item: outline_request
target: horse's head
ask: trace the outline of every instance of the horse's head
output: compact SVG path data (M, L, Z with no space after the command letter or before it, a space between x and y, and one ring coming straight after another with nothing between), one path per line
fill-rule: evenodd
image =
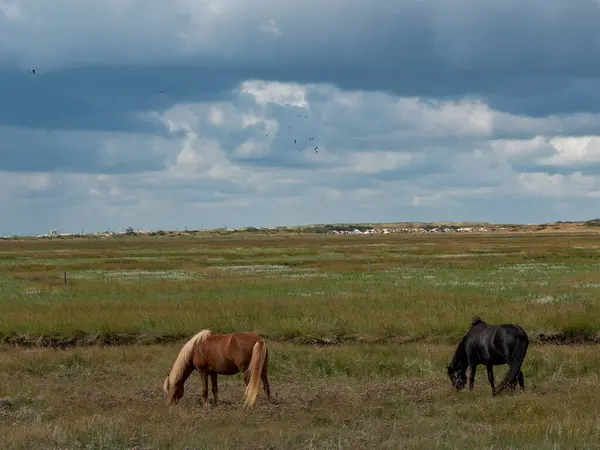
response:
M176 383L172 386L170 382L169 375L167 374L164 380L163 385L163 390L167 397L167 405L176 404L183 395L184 393L184 388L183 383Z
M454 389L457 390L462 390L466 385L467 381L466 370L454 368L448 365L447 370L447 374L451 382Z

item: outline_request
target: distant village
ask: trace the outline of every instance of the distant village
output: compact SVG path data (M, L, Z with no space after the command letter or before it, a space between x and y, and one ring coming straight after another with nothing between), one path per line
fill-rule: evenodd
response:
M374 228L362 231L358 229L355 229L351 231L345 230L334 230L330 232L333 234L345 234L360 235L383 234L387 234L399 232L408 233L442 233L457 232L461 233L470 232L487 232L489 229L482 227L477 228L471 227L450 228L446 227L442 228L437 228L404 228L394 229L384 228L382 229ZM500 230L509 230L505 227L501 227Z
M130 227L121 231L110 229L101 232L83 233L76 233L60 232L56 230L34 236L8 234L0 235L0 239L31 238L104 238L124 236L163 236L217 234L226 235L238 233L259 233L272 234L276 233L348 235L386 235L394 233L420 234L427 233L474 233L562 231L600 231L600 219L595 219L583 222L561 221L544 224L516 224L496 225L488 223L457 223L453 224L400 222L396 224L382 224L378 226L374 224L323 224L299 226L257 227L250 226L246 227L232 228L225 226L220 228L204 229L165 230L161 229L150 230Z
M265 232L269 233L278 232L313 233L340 235L369 235L399 233L458 233L487 232L491 230L485 227L435 227L395 228L362 228L338 229L347 227L337 227L329 225L322 227L289 228L285 227L255 227L225 228L205 230L149 230L128 228L126 231L115 231L111 230L103 232L87 233L61 233L55 230L48 233L40 234L34 237L41 238L64 238L87 237L107 237L131 235L144 236L163 236L168 235L191 234L202 232L219 232L229 234L240 232ZM510 230L510 228L504 227L497 227L490 231L502 230Z

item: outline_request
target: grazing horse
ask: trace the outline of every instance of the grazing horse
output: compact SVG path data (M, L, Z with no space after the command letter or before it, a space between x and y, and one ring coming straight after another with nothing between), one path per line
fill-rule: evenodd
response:
M459 343L451 361L447 368L447 373L454 389L459 390L464 388L467 382L466 369L470 368L469 390L472 390L477 366L481 364L487 367L488 380L492 390L492 395L502 392L507 386L513 391L517 382L524 391L524 378L521 367L527 352L529 341L527 333L519 325L513 324L489 325L478 317L474 317L468 331ZM497 390L494 384L493 365L509 364L509 370Z
M260 380L262 380L264 391L270 403L271 399L267 373L268 361L268 352L266 344L257 334L250 332L237 332L229 334L214 334L209 330L203 330L196 334L184 344L163 384L163 390L167 396L167 406L177 402L184 395L184 383L195 369L200 373L203 383L203 395L204 407L208 406L208 379L210 375L214 404L218 401L217 375L233 375L239 373L243 373L246 389L244 397L244 406L254 407Z

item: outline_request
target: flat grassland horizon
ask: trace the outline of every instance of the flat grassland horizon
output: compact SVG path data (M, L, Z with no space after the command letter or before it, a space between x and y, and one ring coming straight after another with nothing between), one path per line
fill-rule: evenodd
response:
M239 232L261 232L326 233L335 230L341 230L352 231L357 228L362 231L374 228L379 230L384 229L403 231L411 230L439 228L471 228L471 232L500 233L547 233L600 232L600 217L595 219L574 221L558 221L542 223L493 223L485 221L442 221L430 222L414 221L392 222L371 222L283 225L270 227L258 226L248 226L231 228L226 226L214 228L184 228L166 229L162 228L150 229L128 227L121 230L111 229L103 231L98 230L85 232L82 228L80 232L53 230L47 233L37 234L12 233L0 232L0 240L28 239L37 237L44 238L67 238L130 235L146 236L189 235L202 236L218 234L229 234Z
M594 448L600 440L599 339L600 235L595 233L394 234L367 236L340 236L275 232L160 236L130 236L106 239L20 239L0 241L0 430L6 448L413 448L511 448L515 449ZM243 384L239 376L219 376L221 405L205 410L199 406L199 376L190 376L181 405L167 409L159 386L186 338L206 327L217 333L252 330L266 337L271 353L269 373L276 402L267 406L261 391L255 412L241 411ZM484 368L479 368L474 392L453 393L444 371L455 346L476 314L489 323L520 323L533 341L523 366L527 391L492 398ZM498 383L506 371L505 366L494 369Z

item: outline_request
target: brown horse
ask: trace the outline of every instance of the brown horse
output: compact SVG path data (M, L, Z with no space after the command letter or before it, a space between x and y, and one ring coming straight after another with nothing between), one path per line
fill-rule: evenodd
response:
M229 334L214 334L209 330L202 330L185 343L173 365L171 371L166 377L163 384L163 389L167 397L167 404L176 403L184 395L184 383L195 369L200 373L203 383L203 395L204 406L208 406L208 376L211 378L212 389L215 405L218 400L217 375L233 375L242 372L246 386L244 407L249 406L253 409L259 386L259 379L262 380L264 391L270 403L271 399L267 373L268 359L268 352L266 344L256 333L248 332L237 332Z

